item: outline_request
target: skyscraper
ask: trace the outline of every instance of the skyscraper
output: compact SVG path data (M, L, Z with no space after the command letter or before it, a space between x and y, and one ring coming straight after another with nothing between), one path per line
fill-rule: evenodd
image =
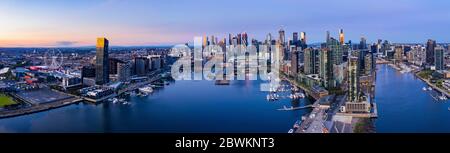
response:
M403 47L401 46L396 46L395 49L394 55L395 63L399 63L403 61L403 53L404 55Z
M293 37L292 41L294 45L298 46L298 37L299 39L298 34L299 33L295 32L293 33Z
M266 35L266 44L268 45L272 45L271 41L272 43L272 35L270 33Z
M342 46L345 42L343 41L345 41L344 36L344 34L343 29L340 29L339 34L339 41Z
M306 34L305 32L301 32L301 36L300 43L301 50L302 50L307 48L306 39L307 41Z
M129 80L130 80L131 74L131 68L132 66L130 62L125 62L121 63L118 63L117 69L118 73L118 75L117 79L120 81L125 82Z
M207 45L208 47L208 37L207 36L203 36L202 42L202 46L204 49Z
M433 65L434 63L434 57L435 59L434 54L436 45L436 41L431 39L430 38L427 42L426 47L426 63L429 65Z
M370 54L365 55L364 59L365 63L365 69L364 67L365 75L371 75L373 70L373 64L372 66L373 62L373 57L372 59L373 54L369 53Z
M284 48L285 44L285 32L283 28L282 27L279 31L279 41L280 43Z
M367 41L365 37L361 37L359 48L360 49L367 49L367 42L366 44Z
M105 84L109 82L109 64L108 55L109 41L105 38L97 38L96 51L96 83L97 85L101 85Z
M444 56L444 48L441 46L439 46L435 48L435 52L434 53L435 59L434 59L436 70L443 70L445 69Z
M328 31L326 31L326 42L328 45L330 38L330 32Z
M332 67L331 57L330 50L327 48L322 48L320 52L319 53L319 77L322 79L322 83L325 88L329 88L331 85L332 81L331 81L333 76L332 75L333 72Z
M299 53L294 47L292 51L291 49L291 72L293 76L296 76L298 73L299 67L298 69L299 65L298 67L299 63L298 65L299 61L298 63L299 59Z
M230 33L228 36L229 41L228 42L229 45L232 45L232 35Z
M304 49L304 73L307 74L315 74L316 70L315 71L316 65L316 61L315 52L316 50L312 48L308 48Z
M245 32L241 34L242 38L242 44L246 46L248 46L249 45L248 40L248 36L246 32Z
M338 41L336 39L332 38L330 38L329 41L328 45L327 43L327 48L329 48L331 52L332 60L331 62L336 65L339 65L343 63L343 53L344 49L342 45L340 45Z
M359 90L360 92L359 85L359 74L358 65L359 67L358 61L359 61L357 57L353 57L353 56L349 58L348 67L348 101L351 102L359 102Z

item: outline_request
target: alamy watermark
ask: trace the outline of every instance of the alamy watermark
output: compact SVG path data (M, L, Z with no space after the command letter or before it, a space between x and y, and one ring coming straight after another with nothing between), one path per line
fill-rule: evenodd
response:
M202 37L195 37L193 50L186 45L177 45L172 48L170 54L173 56L177 56L180 58L172 65L171 72L173 79L178 80L239 80L257 80L259 76L260 81L261 80L269 81L269 83L262 83L260 87L260 91L272 91L279 87L281 81L279 72L281 63L283 58L283 47L279 45L259 44L257 52L257 46L253 45L237 44L228 44L220 43L205 45L202 41Z

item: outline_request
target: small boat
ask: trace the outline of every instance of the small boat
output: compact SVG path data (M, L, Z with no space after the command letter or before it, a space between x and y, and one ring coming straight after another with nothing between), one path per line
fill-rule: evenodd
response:
M450 111L450 107L448 107L449 112Z
M301 93L299 95L300 98L305 98L305 94Z
M425 87L422 88L423 91L427 91L427 88Z
M152 87L148 86L141 88L139 88L139 92L146 96L147 95L153 92L153 91Z
M114 103L112 104L115 104L119 101L118 100L117 98L113 98L112 102Z
M440 98L438 99L443 101L447 100L447 96L443 94L437 98Z
M290 133L294 133L294 129L291 129L287 132Z
M434 90L430 87L428 87L428 90L430 91Z

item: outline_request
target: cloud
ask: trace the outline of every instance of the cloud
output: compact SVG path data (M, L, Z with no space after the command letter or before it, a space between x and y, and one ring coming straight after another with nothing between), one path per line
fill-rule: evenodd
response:
M78 43L79 42L73 41L59 41L55 43L55 46L65 47L70 46L72 46Z

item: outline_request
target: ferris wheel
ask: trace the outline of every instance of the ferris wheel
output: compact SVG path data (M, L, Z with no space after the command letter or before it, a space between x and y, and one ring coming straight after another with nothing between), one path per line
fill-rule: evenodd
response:
M46 66L50 69L58 69L62 66L63 62L63 55L60 50L56 49L48 49L46 53L45 52L44 61L45 66Z

